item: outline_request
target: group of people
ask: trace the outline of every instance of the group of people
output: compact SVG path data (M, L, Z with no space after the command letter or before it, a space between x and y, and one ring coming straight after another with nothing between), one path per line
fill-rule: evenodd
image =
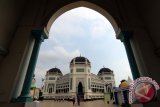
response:
M80 96L78 95L74 97L73 98L73 105L74 105L78 104L80 107Z

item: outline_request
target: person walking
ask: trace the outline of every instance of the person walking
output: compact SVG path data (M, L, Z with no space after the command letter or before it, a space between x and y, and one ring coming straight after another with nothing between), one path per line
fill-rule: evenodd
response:
M113 100L113 92L111 92L110 95L110 100Z
M73 97L72 101L73 103L73 107L75 103L75 97Z
M80 96L78 94L77 99L78 104L80 107Z

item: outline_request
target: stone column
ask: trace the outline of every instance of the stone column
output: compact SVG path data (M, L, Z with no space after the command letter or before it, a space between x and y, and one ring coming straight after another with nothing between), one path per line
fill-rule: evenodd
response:
M21 94L18 98L18 99L15 100L18 102L23 102L32 101L32 99L29 95L30 89L31 84L33 75L34 73L35 67L37 60L39 52L40 46L44 39L48 38L47 37L43 31L44 30L34 30L31 32L32 36L36 37L35 38L35 42L31 56L29 63L29 64L26 75L22 90Z
M119 36L121 41L122 41L125 47L127 56L128 58L129 63L133 77L134 80L138 78L139 76L140 78L140 76L137 65L135 59L131 46L130 41L131 35L132 37L132 32L127 31L123 31L121 32L120 32Z
M152 37L152 33L149 33L145 28L141 27L140 28L134 29L134 32L133 37L131 42L132 48L133 49L136 60L139 70L141 74L141 76L146 76L151 78L157 82L158 83L160 83L160 79L158 73L159 75L160 67L160 59L156 54L154 50L155 50L154 43L151 37ZM143 107L159 107L160 98L158 101L154 100L148 103L144 104L143 103ZM157 93L156 97L159 97L160 95L160 90L158 90Z
M12 101L15 101L13 100L17 99L18 96L20 96L23 86L23 85L25 78L29 63L30 59L33 49L34 44L35 42L35 38L32 36L31 35L29 41L28 39L29 43L28 41L25 51L26 49L26 51L22 59L23 60L21 64L20 63L19 72L18 70L19 74L17 74L17 78L15 84L16 84L13 89Z

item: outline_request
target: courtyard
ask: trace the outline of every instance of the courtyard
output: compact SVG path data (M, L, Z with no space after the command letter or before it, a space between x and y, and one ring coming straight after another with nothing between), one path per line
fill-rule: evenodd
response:
M74 105L74 106L73 105L71 101L58 101L48 100L44 100L46 101L42 101L39 103L39 107L72 107L76 106L78 107L78 105ZM115 105L111 103L109 104L106 102L102 100L96 100L94 101L81 102L80 104L80 107L120 107L122 106ZM132 107L143 107L143 106L139 104L136 104L132 105Z

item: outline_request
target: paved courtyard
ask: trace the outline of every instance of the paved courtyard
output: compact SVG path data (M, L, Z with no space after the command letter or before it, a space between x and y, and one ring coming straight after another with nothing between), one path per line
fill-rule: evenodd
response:
M50 100L46 100L48 101L43 101L39 103L39 107L78 107L78 105L73 106L72 102L64 101L59 102ZM81 102L79 107L120 107L122 106L118 106L111 103L110 104L106 104L108 103L101 100L96 100L98 101L91 101L85 102ZM142 107L144 106L138 105L132 105L132 107Z

